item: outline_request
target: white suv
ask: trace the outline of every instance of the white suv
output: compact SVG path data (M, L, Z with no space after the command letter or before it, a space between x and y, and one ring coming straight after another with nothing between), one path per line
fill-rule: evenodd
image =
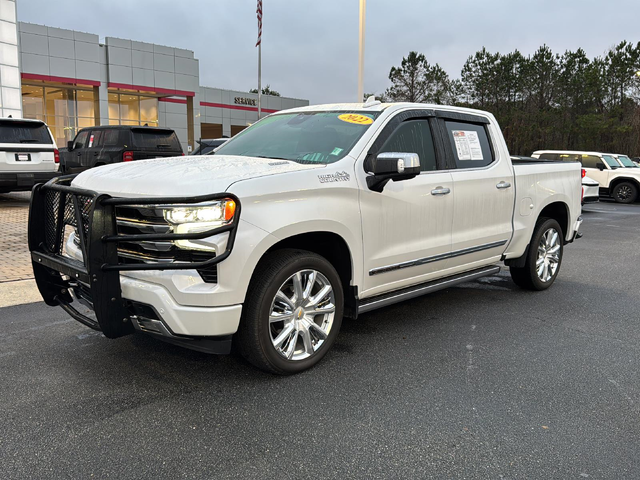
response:
M51 132L45 123L39 120L0 118L0 193L5 193L13 191L30 191L35 184L47 181L58 175L59 165L59 153Z
M580 161L586 171L586 175L599 183L601 196L610 196L618 203L633 203L639 198L640 186L640 169L630 168L625 168L614 155L597 152L546 150L533 152L532 157L541 159L567 161Z

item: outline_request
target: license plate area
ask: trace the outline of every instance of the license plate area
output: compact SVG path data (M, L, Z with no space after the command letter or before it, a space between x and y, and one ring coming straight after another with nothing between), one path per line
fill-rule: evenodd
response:
M15 161L18 162L30 162L31 160L31 154L29 153L16 153L15 156Z

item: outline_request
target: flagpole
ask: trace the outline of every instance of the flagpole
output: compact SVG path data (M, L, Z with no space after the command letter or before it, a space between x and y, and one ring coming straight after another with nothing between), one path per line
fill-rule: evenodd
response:
M261 117L261 98L262 94L261 83L261 41L258 47L258 102L258 119L262 118Z
M364 89L363 85L364 75L364 58L365 36L365 27L366 5L366 0L360 0L359 30L359 60L358 83L358 103L364 102Z

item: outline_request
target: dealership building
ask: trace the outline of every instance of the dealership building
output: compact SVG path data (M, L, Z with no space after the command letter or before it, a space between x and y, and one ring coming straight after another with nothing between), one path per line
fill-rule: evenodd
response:
M258 119L257 95L245 92L200 86L199 63L193 51L132 40L108 37L101 42L98 35L16 21L16 0L0 0L0 115L44 120L49 125L59 147L72 139L80 128L96 125L143 125L169 127L175 130L185 151L197 147L197 139L232 136ZM262 95L262 115L290 108L308 105L308 100Z

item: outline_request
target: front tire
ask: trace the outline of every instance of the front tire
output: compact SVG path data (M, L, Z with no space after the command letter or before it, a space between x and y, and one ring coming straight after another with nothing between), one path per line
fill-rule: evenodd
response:
M629 204L635 202L638 196L638 189L636 185L632 183L628 182L622 182L615 186L613 190L612 195L615 201L619 203Z
M514 283L524 289L540 291L549 288L554 282L560 270L563 254L563 248L564 240L561 227L556 220L547 218L540 218L536 225L523 267L510 266L510 273Z
M344 297L341 280L334 267L324 258L314 253L302 250L284 249L270 253L259 263L248 290L241 321L236 338L238 348L243 357L258 368L274 374L287 375L294 374L312 367L322 359L334 343L341 325L344 305Z

